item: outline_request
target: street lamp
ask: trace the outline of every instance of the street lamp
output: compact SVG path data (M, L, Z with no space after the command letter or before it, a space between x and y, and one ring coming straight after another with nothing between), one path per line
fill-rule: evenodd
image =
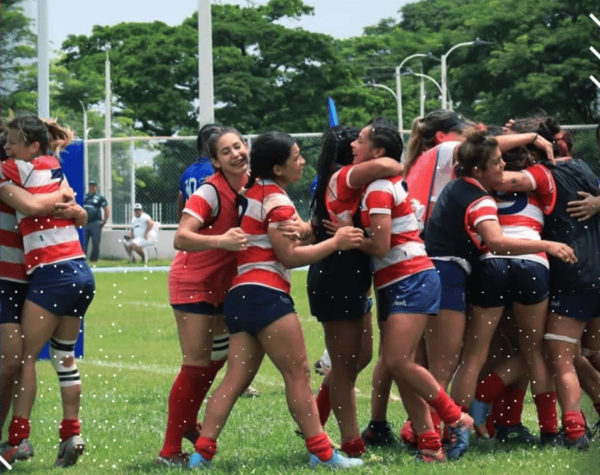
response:
M400 131L404 130L403 129L402 105L401 84L401 74L400 72L403 65L409 60L416 57L429 57L440 60L430 53L422 54L424 53L418 53L409 56L404 59L395 69L396 83L396 91L398 110L398 126Z
M491 42L483 41L478 38L473 41L460 43L450 48L441 58L441 71L442 105L442 109L447 109L447 102L446 98L447 92L447 58L451 52L458 48L462 46L470 46L489 45L493 44Z
M421 86L423 83L423 79L428 79L434 84L435 84L439 91L442 92L442 87L439 82L438 82L430 76L426 74L420 73L416 73L413 71L409 70L405 73L412 76L416 76L421 78ZM424 97L422 89L421 91L421 115L424 115L424 108L423 104L424 102ZM449 101L452 102L452 100Z

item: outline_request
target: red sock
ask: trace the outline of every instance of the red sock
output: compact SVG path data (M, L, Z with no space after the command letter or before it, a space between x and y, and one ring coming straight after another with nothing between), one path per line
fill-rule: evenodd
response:
M159 454L164 457L181 452L183 435L191 427L195 426L200 407L212 383L216 372L211 363L210 367L200 367L183 365L179 374L173 384L168 401L168 419L163 448Z
M75 435L81 435L81 424L79 420L75 419L63 419L59 427L59 434L61 442L63 442L69 438Z
M30 432L30 423L29 419L17 417L12 417L8 430L8 444L11 446L18 446L23 439L29 438Z
M217 444L216 440L206 437L199 437L195 444L195 450L202 455L202 457L208 461L212 460L212 459L217 452Z
M476 399L488 403L492 403L503 391L505 387L505 384L502 380L496 373L493 372L485 378L479 382L476 388Z
M346 453L350 457L358 457L366 452L366 446L362 438L358 437L357 439L347 442L342 443L341 450Z
M306 446L309 452L317 456L321 461L325 461L330 460L333 455L333 449L330 442L329 438L324 431L316 436L310 437L305 440Z
M438 414L435 410L431 410L431 416L434 428L434 429L438 434L441 438L442 433L441 424L442 420Z
M537 410L538 416L538 420L541 433L551 433L555 434L558 433L558 421L556 401L556 391L534 394L533 397Z
M457 422L461 416L461 409L448 395L442 386L438 393L432 400L428 401L429 405L434 408L445 424L452 424Z
M563 414L562 419L563 427L568 440L575 440L579 438L585 434L586 421L583 412L579 411L568 411Z
M492 409L490 414L486 422L486 428L490 437L494 437L496 428L495 424L500 422L502 415L504 407L504 390L500 395L496 397L492 403Z
M419 450L425 450L436 451L441 449L442 445L440 435L434 430L432 431L427 431L419 435L417 439L417 446Z
M331 405L329 392L329 388L324 382L320 388L319 392L316 398L316 402L319 414L320 423L324 427L326 423L331 412Z
M405 443L413 446L417 444L417 436L415 432L411 420L407 419L402 427L400 432L400 436L401 440Z
M600 403L595 403L597 404L593 404L593 406L599 416L600 416Z
M509 427L515 426L521 423L521 419L526 392L520 388L510 387L505 388L504 405L503 411L500 421L501 425Z

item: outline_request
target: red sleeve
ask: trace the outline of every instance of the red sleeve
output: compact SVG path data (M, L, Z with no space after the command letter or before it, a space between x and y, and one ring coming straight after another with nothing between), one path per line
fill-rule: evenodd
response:
M394 197L390 189L391 184L388 180L380 179L371 183L367 189L365 199L365 204L370 214L388 214L392 209L394 205Z
M186 203L183 212L193 216L205 225L209 224L218 213L219 199L214 186L207 184L202 184L191 196Z
M267 215L267 222L270 224L280 223L291 220L294 215L295 215L296 211L293 206L279 206L272 209Z
M496 202L489 196L484 197L479 199L472 203L467 210L465 218L467 226L472 229L476 229L477 225L486 220L494 220L498 221L498 210Z
M545 214L550 214L554 207L556 200L556 188L555 181L551 173L547 168L540 164L536 164L524 170L523 173L527 175L532 182L534 187L534 193L540 202L541 208Z

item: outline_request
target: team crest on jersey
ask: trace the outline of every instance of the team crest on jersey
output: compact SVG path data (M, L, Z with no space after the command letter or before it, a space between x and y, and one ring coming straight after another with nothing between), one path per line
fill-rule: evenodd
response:
M497 196L498 214L507 215L512 215L517 214L521 212L527 207L528 203L528 198L526 194L510 194L498 193Z

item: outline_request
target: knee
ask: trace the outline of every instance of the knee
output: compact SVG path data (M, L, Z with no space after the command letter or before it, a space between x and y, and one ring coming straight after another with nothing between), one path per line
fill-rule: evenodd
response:
M17 373L21 365L21 355L17 354L11 355L7 355L3 354L2 357L0 367L0 373L2 376L2 378L10 377L14 377Z

